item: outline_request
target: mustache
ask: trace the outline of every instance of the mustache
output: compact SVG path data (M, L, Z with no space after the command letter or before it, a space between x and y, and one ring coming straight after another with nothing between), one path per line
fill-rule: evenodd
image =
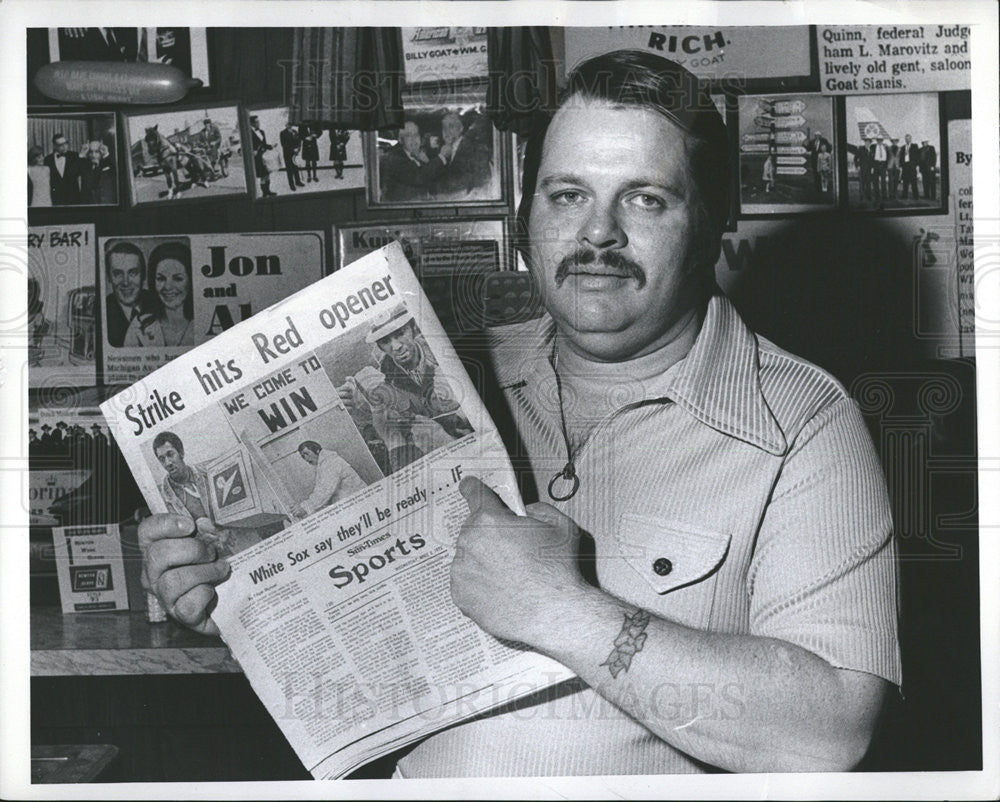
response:
M612 250L597 251L589 248L578 248L562 258L556 268L555 278L556 286L561 286L571 272L580 267L597 264L625 275L636 280L638 288L642 289L646 283L645 271L638 263L626 257L618 251Z

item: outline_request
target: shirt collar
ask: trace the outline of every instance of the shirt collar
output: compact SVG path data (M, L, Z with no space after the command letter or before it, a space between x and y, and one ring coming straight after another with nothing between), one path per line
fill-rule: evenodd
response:
M733 305L724 295L716 294L709 301L701 331L687 356L659 378L643 383L644 401L671 399L705 425L776 455L783 455L788 449L787 441L761 390L757 338L741 318ZM546 316L516 327L517 333L497 329L493 331L492 345L495 373L502 389L530 382L539 375L539 364L547 365L555 329L551 316Z

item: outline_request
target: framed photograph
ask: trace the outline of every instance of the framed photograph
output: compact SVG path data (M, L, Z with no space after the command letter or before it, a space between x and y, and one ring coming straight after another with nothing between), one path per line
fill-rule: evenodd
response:
M363 189L365 185L364 151L360 132L308 124L289 125L289 106L266 106L244 110L247 122L245 140L248 144L251 172L251 189L255 199L287 198L326 192Z
M482 330L486 322L484 300L489 275L512 269L513 262L508 245L507 218L498 216L490 218L454 218L416 222L364 223L334 228L335 263L338 269L393 241L399 241L445 330L455 335Z
M190 107L180 110L160 110L137 113L123 113L123 130L127 144L128 178L130 201L133 206L242 196L248 193L245 153L238 105L232 104Z
M851 96L844 98L847 162L848 208L859 211L924 214L947 213L947 175L946 130L937 93L913 93L915 94Z
M48 28L50 61L109 61L163 63L175 66L190 77L200 79L205 87L210 85L207 38L206 28L155 27L146 28Z
M838 158L836 142L834 99L816 94L740 95L737 106L740 217L767 216L832 210L838 203Z
M113 111L57 114L29 114L27 122L27 142L28 208L96 206L117 206L119 202L118 154L116 117Z
M387 129L366 135L366 158L368 169L368 205L373 208L454 207L498 205L507 202L501 174L510 137L501 136L485 113L485 92L460 95L441 90L413 94L404 103L404 126L399 129Z
M401 27L401 44L404 61L404 76L407 84L475 79L486 79L488 75L487 26L466 27L456 26Z

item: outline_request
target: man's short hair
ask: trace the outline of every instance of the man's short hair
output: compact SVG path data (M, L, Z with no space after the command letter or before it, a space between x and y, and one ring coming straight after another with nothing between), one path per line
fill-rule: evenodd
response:
M131 242L125 241L116 242L106 253L105 264L106 274L110 279L111 261L111 257L115 255L132 255L138 258L141 278L145 279L146 261L143 252L138 246Z
M569 76L556 106L561 107L574 97L607 101L618 105L653 110L668 119L686 132L687 169L693 194L691 202L695 212L693 237L705 240L707 246L699 251L699 260L705 268L715 265L721 248L721 237L730 213L731 174L730 167L729 138L725 124L705 85L696 76L674 61L641 50L619 50L592 58L577 66ZM528 245L528 224L546 132L551 115L538 115L525 149L522 199L518 209L515 236L517 246L524 250Z
M52 140L55 144L57 140L61 139L65 139L65 135L63 133L59 132L54 134Z
M182 441L175 433L168 431L164 431L157 434L154 439L152 448L155 455L159 448L166 444L172 445L180 456L184 457L184 447Z
M322 446L318 442L311 440L306 440L299 444L297 449L300 454L305 450L309 450L318 453L322 450Z

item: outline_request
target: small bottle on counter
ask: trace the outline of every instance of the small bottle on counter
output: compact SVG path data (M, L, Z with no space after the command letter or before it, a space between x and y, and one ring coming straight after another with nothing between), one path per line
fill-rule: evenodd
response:
M168 614L159 601L155 594L148 592L146 593L147 607L147 621L150 623L160 623L168 621Z

